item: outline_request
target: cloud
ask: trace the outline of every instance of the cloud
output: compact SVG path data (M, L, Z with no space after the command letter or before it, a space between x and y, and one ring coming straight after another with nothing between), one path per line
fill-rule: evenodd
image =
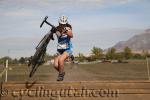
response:
M30 11L26 10L15 10L17 11L12 11L4 13L5 16L14 17L23 17L21 16L26 17L30 17L34 15L35 14Z
M72 8L76 7L76 9L79 7L84 7L89 8L99 6L104 6L114 4L123 4L135 1L138 1L136 0L13 0L13 2L10 1L12 0L5 0L0 6L1 7L5 7L3 8L9 7L16 8L14 7L25 8L30 8L30 7L34 8L34 7L38 9L36 10L43 8L52 8L48 10L55 10L59 9L59 11L61 7L61 9L66 8ZM10 2L12 3L7 3Z
M109 7L113 5L117 5L126 4L130 2L137 1L139 0L14 0L13 2L10 0L5 0L3 1L4 2L0 1L0 6L2 13L0 13L1 16L5 16L16 17L30 17L42 14L43 13L48 13L52 15L55 14L65 13L75 11L79 12L92 10L95 9L102 7ZM9 3L10 2L12 3Z

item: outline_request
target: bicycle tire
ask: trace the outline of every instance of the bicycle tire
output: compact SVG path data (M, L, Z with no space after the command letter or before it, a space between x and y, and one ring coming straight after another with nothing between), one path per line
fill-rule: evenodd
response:
M49 33L45 35L40 42L36 48L36 53L35 51L34 57L33 55L29 64L29 67L31 64L31 68L32 68L29 74L29 77L32 77L40 65L44 62L44 58L46 51L47 46L51 38L50 37L51 33L50 35Z
M38 65L33 65L29 75L29 77L32 77L34 74L37 68L36 66Z
M36 61L33 65L32 63L32 68L30 72L29 77L32 77L38 68L40 64L38 61L38 60L36 60L37 62ZM38 53L38 55L36 55L35 59L38 58L39 58L39 62L40 60L41 62L44 58L46 50L46 47L43 52L37 51L39 52L37 52L34 54ZM42 51L42 50L41 49L41 51Z

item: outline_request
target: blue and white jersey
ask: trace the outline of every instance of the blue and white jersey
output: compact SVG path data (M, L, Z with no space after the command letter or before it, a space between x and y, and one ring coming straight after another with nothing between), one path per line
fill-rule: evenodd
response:
M58 42L57 49L70 50L73 48L72 45L72 44L71 40L69 36L65 34L59 35L60 33L57 32L56 35L57 33Z

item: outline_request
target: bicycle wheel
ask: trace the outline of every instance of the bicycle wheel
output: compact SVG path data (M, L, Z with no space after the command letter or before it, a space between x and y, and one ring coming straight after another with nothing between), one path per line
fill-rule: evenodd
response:
M44 62L44 58L46 50L45 48L43 51L44 52L41 52L37 51L35 55L33 60L34 60L36 61L32 64L32 68L31 71L29 75L29 77L32 77L36 71L39 66L40 65ZM36 54L37 54L37 55L36 56Z
M35 52L34 56L32 56L31 60L29 62L28 66L32 65L31 66L31 68L32 68L30 72L29 77L32 77L36 70L37 70L38 66L40 66L43 62L44 64L44 58L46 51L47 46L50 40L50 35L52 35L48 33L48 34L45 35L36 48L36 52Z

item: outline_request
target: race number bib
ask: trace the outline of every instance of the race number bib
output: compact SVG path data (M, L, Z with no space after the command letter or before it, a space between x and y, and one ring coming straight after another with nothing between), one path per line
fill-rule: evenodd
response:
M57 49L67 49L68 45L67 47L67 44L58 44L57 47Z

